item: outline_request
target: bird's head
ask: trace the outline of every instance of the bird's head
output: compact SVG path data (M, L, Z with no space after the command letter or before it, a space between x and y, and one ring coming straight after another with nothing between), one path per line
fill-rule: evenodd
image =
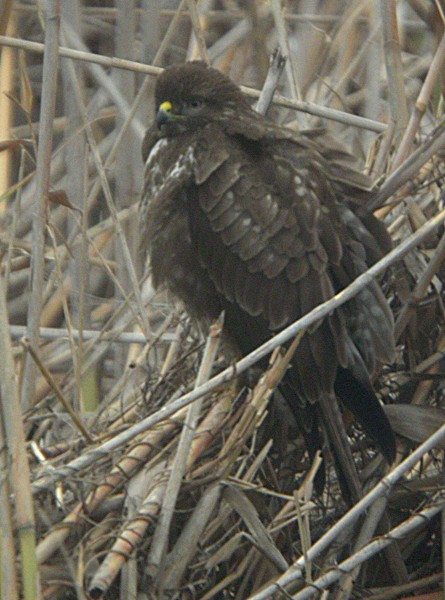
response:
M203 61L193 61L180 65L174 65L164 70L157 80L155 90L156 112L156 122L162 134L168 136L178 135L184 132L192 130L214 119L228 119L243 107L250 109L249 104L238 87L227 77L217 70L207 66Z

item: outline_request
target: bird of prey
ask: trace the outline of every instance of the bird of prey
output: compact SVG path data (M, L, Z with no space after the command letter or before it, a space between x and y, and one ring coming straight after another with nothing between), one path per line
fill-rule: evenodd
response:
M355 169L355 161L337 142L324 143L320 131L297 132L277 125L255 111L236 84L223 74L199 61L168 67L158 78L155 87L156 119L144 138L145 184L141 202L144 248L147 253L154 287L164 286L183 302L189 314L201 320L214 320L225 310L224 333L245 355L270 337L337 293L374 263L391 247L384 225L365 209L369 179ZM312 454L320 442L317 420L317 406L321 397L339 397L354 414L389 463L394 459L395 447L393 432L369 380L378 362L391 362L394 353L393 318L379 285L374 282L303 335L280 389L295 413Z

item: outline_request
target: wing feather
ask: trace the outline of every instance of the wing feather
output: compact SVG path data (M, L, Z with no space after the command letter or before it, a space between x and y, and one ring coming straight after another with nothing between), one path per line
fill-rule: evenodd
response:
M265 298L269 290L270 282L264 283L264 279L259 273L248 273L246 279L246 285L245 285L241 301L242 306L251 316L261 316L266 300Z
M322 381L316 363L313 358L308 335L305 335L301 340L296 352L293 365L298 373L299 385L302 390L302 397L306 400L312 403L318 400L322 392L326 390L326 382Z
M296 283L306 276L309 271L310 266L308 261L307 261L306 257L303 257L299 259L291 259L289 263L286 268L286 274L290 282L294 284Z
M216 218L211 221L212 230L216 233L222 232L222 235L227 237L226 245L229 246L233 244L237 240L239 236L243 234L241 219L244 218L242 209L241 209L236 206L232 205L225 211Z
M289 324L289 316L286 310L286 298L288 297L290 285L286 277L279 277L273 283L270 289L270 292L268 298L268 304L266 308L266 316L271 330L277 330Z

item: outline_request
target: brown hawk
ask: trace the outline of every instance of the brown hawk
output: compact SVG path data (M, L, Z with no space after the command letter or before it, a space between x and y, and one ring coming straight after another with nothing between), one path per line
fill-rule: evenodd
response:
M248 353L279 331L348 285L387 251L391 244L384 226L365 209L366 190L370 180L354 169L354 159L337 145L322 145L320 132L299 133L276 125L254 111L238 87L229 78L199 61L169 67L159 76L155 87L156 119L144 139L145 187L141 203L144 245L149 256L154 287L163 285L183 301L190 314L200 319L215 319L225 310L225 333L243 353ZM297 416L312 454L319 443L315 406L322 394L336 394L352 411L389 462L394 459L395 447L393 432L371 386L370 377L378 361L387 362L394 358L393 318L378 283L373 283L305 334L298 347L290 369L280 387Z

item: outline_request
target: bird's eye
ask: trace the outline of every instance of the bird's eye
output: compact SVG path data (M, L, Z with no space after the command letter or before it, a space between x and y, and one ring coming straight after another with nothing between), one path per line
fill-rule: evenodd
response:
M189 106L193 108L197 108L201 107L204 103L202 99L197 98L193 98L189 103Z
M202 98L198 97L191 97L184 101L182 108L182 112L181 110L183 116L196 117L201 116L202 110L206 103Z

